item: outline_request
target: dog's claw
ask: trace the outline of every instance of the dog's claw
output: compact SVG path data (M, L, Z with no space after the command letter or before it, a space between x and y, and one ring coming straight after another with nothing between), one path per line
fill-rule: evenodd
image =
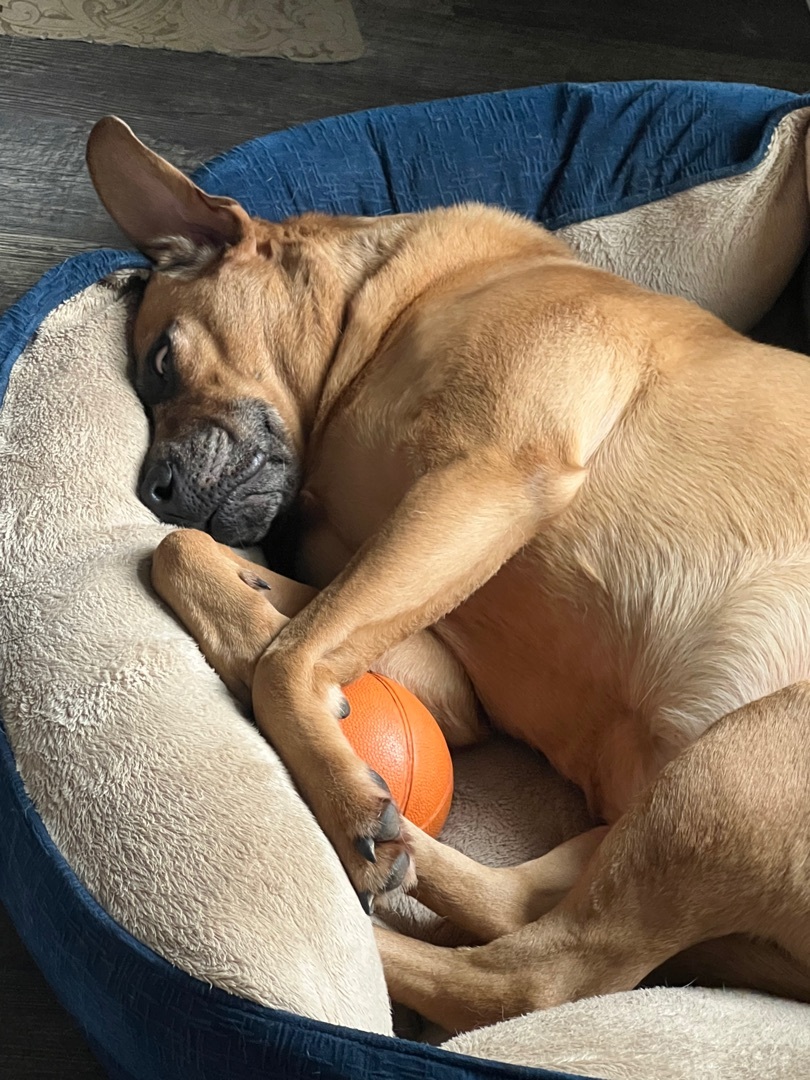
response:
M407 851L403 851L397 857L392 865L391 869L383 887L383 892L389 892L397 888L402 882L406 874L410 864L410 857Z
M388 802L382 812L374 835L374 839L379 842L385 842L393 840L400 834L400 819L398 810L396 806L393 802Z
M257 589L271 590L271 585L253 571L244 568L239 570L239 575L244 582L252 588Z
M359 803L353 821L348 814L342 834L335 845L364 910L370 914L375 899L399 889L406 883L410 886L412 860L402 828L402 820L387 783L380 775L365 765L366 775L360 777L365 803ZM344 807L338 802L338 813ZM350 798L347 809L352 809Z
M371 863L376 863L376 857L373 838L366 836L362 836L355 839L355 846L362 857Z
M386 794L390 796L391 792L387 783L381 775L373 769L369 769L369 772L373 780L383 789Z

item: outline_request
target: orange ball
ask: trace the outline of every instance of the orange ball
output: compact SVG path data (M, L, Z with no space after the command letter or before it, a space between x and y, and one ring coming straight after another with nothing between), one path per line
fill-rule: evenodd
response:
M432 836L438 836L448 816L453 792L453 768L448 746L436 720L420 701L403 686L379 674L368 673L342 689L351 707L350 715L342 721L343 731L357 754L385 780L400 811L407 819Z

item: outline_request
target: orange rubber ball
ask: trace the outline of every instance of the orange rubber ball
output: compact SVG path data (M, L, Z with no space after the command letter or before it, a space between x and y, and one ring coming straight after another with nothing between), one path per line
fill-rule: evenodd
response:
M423 704L403 686L379 674L368 673L342 689L352 710L341 723L343 731L357 754L385 780L400 811L407 819L432 836L438 836L448 816L453 792L453 766L448 746L436 720Z

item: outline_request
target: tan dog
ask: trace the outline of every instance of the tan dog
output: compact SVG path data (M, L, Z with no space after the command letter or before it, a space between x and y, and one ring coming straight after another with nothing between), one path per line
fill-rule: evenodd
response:
M99 195L119 225L156 264L134 326L136 383L155 424L140 494L162 516L232 543L257 540L281 510L297 508L299 571L320 593L269 578L277 612L254 569L198 531L177 531L155 553L154 580L230 687L253 701L258 723L282 757L335 847L364 904L401 884L412 887L416 862L419 898L463 927L481 947L445 950L380 930L379 942L392 995L448 1028L464 1028L588 995L630 988L676 953L680 976L748 984L808 1000L810 988L810 369L805 358L750 342L689 302L650 293L582 263L544 229L494 209L469 206L375 220L306 216L278 225L252 219L231 200L210 197L137 141L125 125L108 118L94 128L87 155ZM394 806L340 733L341 686L374 665L384 667L426 700L455 744L479 736L479 702L492 724L536 747L581 788L606 825L519 869L489 871L402 824Z

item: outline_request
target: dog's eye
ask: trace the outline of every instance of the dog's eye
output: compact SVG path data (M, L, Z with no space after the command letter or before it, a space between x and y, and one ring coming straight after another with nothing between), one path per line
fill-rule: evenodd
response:
M170 372L172 358L171 351L171 344L168 338L164 336L159 341L151 357L151 365L155 373L161 378L166 378Z
M133 371L136 390L146 407L153 407L170 399L177 394L179 387L179 379L174 357L171 328L157 339L141 361L137 362Z

